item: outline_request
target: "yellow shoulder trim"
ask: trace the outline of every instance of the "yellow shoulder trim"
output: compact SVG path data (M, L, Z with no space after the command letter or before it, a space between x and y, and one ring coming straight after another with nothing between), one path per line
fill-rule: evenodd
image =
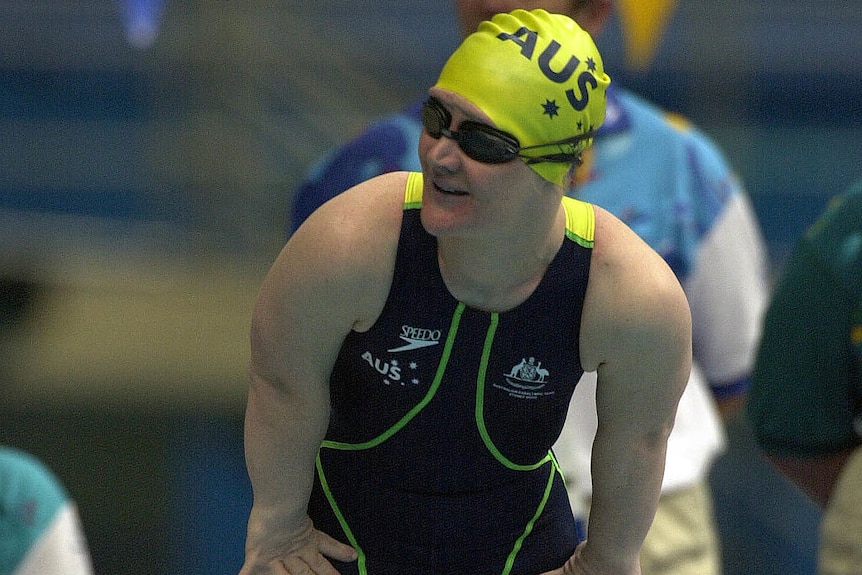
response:
M595 218L595 212L592 204L566 196L563 196L563 203L566 214L566 234L568 238L584 247L592 248L594 244Z
M420 172L409 172L405 192L404 209L415 209L421 207L423 187L423 174Z

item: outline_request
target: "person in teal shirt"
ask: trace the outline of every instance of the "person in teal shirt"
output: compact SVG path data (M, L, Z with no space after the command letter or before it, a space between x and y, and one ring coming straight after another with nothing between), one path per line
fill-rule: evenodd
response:
M6 446L0 446L0 575L93 575L92 565L76 506L58 479L39 459L25 452Z

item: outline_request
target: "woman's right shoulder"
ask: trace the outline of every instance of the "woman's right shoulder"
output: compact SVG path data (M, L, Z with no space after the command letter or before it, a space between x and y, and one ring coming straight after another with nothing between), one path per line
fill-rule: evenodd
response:
M395 172L380 175L365 181L336 196L318 208L296 231L291 237L287 245L294 243L305 248L314 250L325 247L331 256L361 256L366 249L373 251L397 240L401 224L405 190L408 176L407 172Z
M380 175L360 183L339 194L318 208L297 231L294 235L299 236L312 234L319 241L322 235L331 235L347 240L354 238L358 240L368 235L372 239L392 228L399 229L408 177L408 172L393 172Z
M379 175L340 194L317 209L294 233L283 248L268 275L268 281L277 292L287 290L317 300L320 305L337 306L349 300L366 311L377 309L386 298L393 274L400 232L408 174L404 171Z

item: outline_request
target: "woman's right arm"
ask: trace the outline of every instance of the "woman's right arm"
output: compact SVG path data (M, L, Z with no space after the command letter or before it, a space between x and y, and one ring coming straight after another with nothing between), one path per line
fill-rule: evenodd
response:
M327 430L329 411L329 376L345 336L353 329L365 329L373 323L387 296L400 224L399 184L403 193L403 179L390 175L371 181L336 198L313 215L287 243L262 284L252 313L250 381L245 424L246 461L255 497L248 524L245 562L241 575L308 573L323 575L336 574L325 557L346 561L356 559L355 550L314 529L306 511L313 483L316 455Z

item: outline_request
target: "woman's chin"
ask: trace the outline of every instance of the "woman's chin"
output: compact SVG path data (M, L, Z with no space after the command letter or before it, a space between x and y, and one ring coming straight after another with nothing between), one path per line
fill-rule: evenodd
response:
M452 209L452 206L442 206L433 201L429 202L423 201L421 212L421 217L422 225L429 234L439 237L449 235L465 229L467 223L466 210L460 210Z

